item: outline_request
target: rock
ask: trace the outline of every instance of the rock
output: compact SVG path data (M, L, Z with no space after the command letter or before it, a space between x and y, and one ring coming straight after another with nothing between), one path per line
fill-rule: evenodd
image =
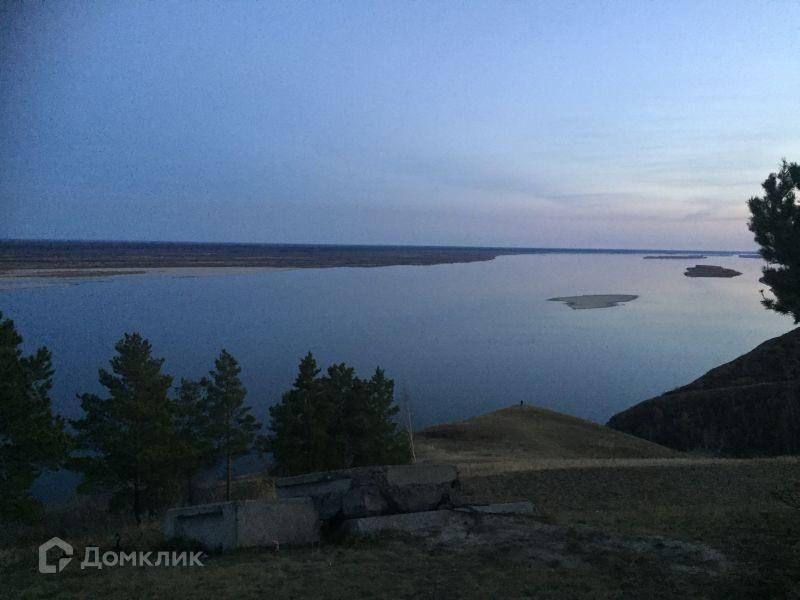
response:
M754 456L792 454L800 453L800 328L765 342L750 352L712 370L690 384L638 404L613 416L608 423L611 428L680 450L702 450L729 456Z
M166 539L187 539L198 543L210 551L222 551L240 547L307 544L319 541L320 529L318 515L313 502L308 498L277 499L265 498L254 500L234 501L171 509L167 512L163 524L163 532Z
M449 465L405 465L391 466L362 467L283 478L275 481L278 498L311 497L323 522L335 522L345 519L390 513L415 512L435 509L456 503L460 495L460 485L457 468Z

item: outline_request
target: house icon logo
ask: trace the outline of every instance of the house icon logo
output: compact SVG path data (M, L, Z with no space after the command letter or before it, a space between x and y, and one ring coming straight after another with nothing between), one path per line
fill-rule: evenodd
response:
M39 546L38 555L38 563L39 572L44 574L57 573L63 570L73 558L74 550L70 544L57 537L54 537ZM64 556L58 559L57 565L48 563L48 554L53 548L57 548L61 550Z

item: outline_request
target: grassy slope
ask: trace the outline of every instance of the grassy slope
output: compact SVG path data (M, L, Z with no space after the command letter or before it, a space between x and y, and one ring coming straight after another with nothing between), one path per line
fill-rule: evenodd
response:
M588 421L553 411L531 406L515 406L482 415L468 420L435 426L415 434L415 447L419 462L458 464L464 475L486 474L534 469L608 464L606 459L615 459L615 462L643 459L670 459L682 456L678 452Z
M773 598L800 597L800 512L775 499L775 494L794 484L800 493L800 460L792 458L755 460L714 460L679 457L667 450L577 419L529 407L501 410L466 422L433 428L418 435L418 450L426 460L448 456L461 464L465 494L473 496L532 500L543 516L538 521L557 526L543 533L533 526L531 536L489 543L437 547L401 537L338 544L324 543L321 548L253 549L210 558L202 569L116 569L80 571L71 567L61 575L45 577L35 573L35 545L0 552L0 597L227 598L502 598ZM669 550L677 542L700 543L723 553L731 565L722 573L679 567L670 561ZM607 534L632 541L663 536L663 557L597 541ZM156 521L144 533L123 535L126 548L152 549L159 544ZM109 524L85 541L112 549L114 528ZM76 531L48 530L72 541Z

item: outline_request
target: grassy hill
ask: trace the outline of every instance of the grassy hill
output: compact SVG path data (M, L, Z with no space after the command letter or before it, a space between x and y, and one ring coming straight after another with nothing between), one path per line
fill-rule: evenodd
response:
M550 410L524 405L499 410L470 419L431 427L415 434L415 448L419 462L457 464L464 475L490 474L531 469L560 468L571 466L590 466L596 464L609 464L607 459L615 459L612 464L635 459L669 459L680 457L681 453L595 423Z
M613 416L607 424L613 428L678 450L696 450L726 456L770 456L800 453L800 333L800 327L781 336L768 340L746 354L713 369L689 384L638 404Z
M228 598L427 598L432 599L533 598L594 600L598 598L708 599L800 598L800 569L797 561L800 533L800 459L794 457L759 459L700 458L684 455L599 425L543 409L525 406L505 409L468 420L429 428L415 436L419 460L455 462L461 468L463 492L468 497L532 501L538 512L531 517L489 520L464 539L427 541L392 534L372 540L328 540L314 547L247 549L206 558L204 568L117 568L80 570L75 563L58 575L39 575L36 570L36 546L54 534L73 543L80 554L85 546L151 551L165 549L157 515L139 528L127 517L111 517L101 508L79 514L52 514L35 529L16 532L0 530L0 598Z

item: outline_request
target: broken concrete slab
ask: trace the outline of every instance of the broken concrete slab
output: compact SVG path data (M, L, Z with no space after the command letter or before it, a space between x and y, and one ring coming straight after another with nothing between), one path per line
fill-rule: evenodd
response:
M529 501L516 501L518 502L499 503L495 503L480 505L471 504L463 507L458 507L453 510L472 512L477 512L485 514L531 514L535 513L533 504Z
M460 512L449 510L436 510L430 511L367 517L348 520L342 523L342 529L345 533L360 536L369 536L389 531L411 533L432 532L455 526L471 526L474 522L476 517L467 512Z
M460 496L460 485L457 468L450 465L427 465L416 465L362 467L282 478L276 481L276 491L279 498L312 497L323 522L335 522L344 519L386 514L431 510L457 503Z
M191 540L198 543L208 550L222 550L237 547L236 516L236 502L225 502L171 509L167 512L164 519L162 528L165 539L169 540L178 538Z
M238 546L244 547L280 544L284 545L300 545L318 542L320 538L320 526L318 514L312 501L306 497L295 499L267 499L249 500L238 502L237 522Z
M414 534L434 534L455 529L462 530L471 528L478 524L485 515L529 515L533 513L533 504L524 500L523 502L503 503L476 506L470 505L449 509L367 517L347 520L342 523L342 528L345 533L361 536L367 536L389 531L402 532Z
M307 492L321 493L342 492L349 490L352 483L352 477L348 474L348 470L341 470L337 471L327 471L280 478L275 481L277 493L284 493L291 492L292 497L298 496L309 495Z
M459 476L457 468L453 465L419 464L412 465L398 465L386 467L386 479L389 485L396 486L421 485L437 485L448 484L458 479Z
M265 498L260 499L218 503L172 509L167 512L163 525L165 539L181 538L194 541L211 551L222 551L240 547L307 544L319 541L320 530L319 517L313 502L310 498L275 499Z

